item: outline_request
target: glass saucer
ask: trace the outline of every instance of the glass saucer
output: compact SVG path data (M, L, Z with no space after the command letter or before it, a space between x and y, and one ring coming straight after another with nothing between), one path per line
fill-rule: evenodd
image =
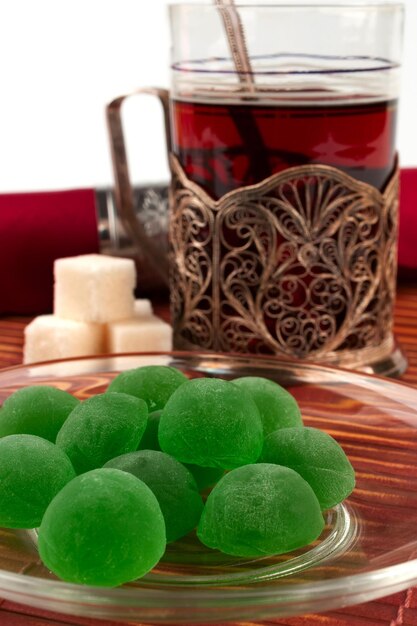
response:
M152 572L136 582L114 589L80 586L59 581L41 563L37 553L35 532L0 529L0 597L33 606L69 614L127 621L170 623L223 622L231 620L253 621L321 611L366 601L397 592L417 583L417 391L398 382L313 364L303 364L264 358L177 352L173 353L91 357L13 368L0 371L0 403L17 388L32 384L49 384L71 392L81 399L103 391L109 382L119 371L148 364L171 364L191 377L212 375L230 379L244 375L266 376L286 386L297 397L306 424L326 430L343 446L356 471L357 488L344 503L325 513L326 527L318 541L306 548L284 555L259 559L238 559L204 548L192 534L168 547L164 558Z

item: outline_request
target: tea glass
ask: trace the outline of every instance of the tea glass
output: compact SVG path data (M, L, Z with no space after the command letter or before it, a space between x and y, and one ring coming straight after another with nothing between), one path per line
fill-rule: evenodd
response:
M252 5L219 8L213 4L177 4L170 7L172 45L171 90L139 89L137 93L153 93L163 104L171 179L170 194L169 259L154 247L134 214L121 117L122 96L109 104L107 111L114 165L116 201L136 244L151 257L158 271L169 278L175 349L268 354L318 361L390 375L402 373L407 363L393 336L393 309L396 287L398 208L398 165L396 133L403 18L403 4L383 0L365 2Z

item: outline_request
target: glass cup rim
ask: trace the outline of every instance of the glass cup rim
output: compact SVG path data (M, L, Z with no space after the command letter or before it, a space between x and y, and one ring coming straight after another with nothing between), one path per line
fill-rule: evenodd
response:
M334 64L330 67L317 69L318 68L276 69L270 69L264 70L257 68L251 71L239 72L234 68L226 67L221 67L222 63L225 66L231 62L230 57L220 57L204 59L191 59L174 62L170 65L172 71L186 74L234 76L238 74L257 76L261 77L315 75L370 73L385 71L396 70L402 65L386 58L355 55L346 56L330 55L320 55L308 53L286 53L282 52L269 55L259 55L251 58L252 61L279 59L315 60L330 61ZM206 64L215 62L218 66L214 69L206 66ZM353 65L344 67L345 62Z

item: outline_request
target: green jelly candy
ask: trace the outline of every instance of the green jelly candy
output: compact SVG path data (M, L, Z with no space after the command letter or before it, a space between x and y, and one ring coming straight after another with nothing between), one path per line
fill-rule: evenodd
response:
M197 532L199 539L208 547L217 549L227 554L244 557L252 557L282 554L309 544L320 535L324 527L324 522L318 501L312 489L302 477L291 469L272 464L255 464L238 468L225 475L213 489L208 497Z
M151 412L162 409L172 394L177 388L188 380L186 376L178 370L172 367L155 365L142 367L120 373L109 385L108 391L113 392L122 392L145 400Z
M33 435L19 434L5 437L0 440L0 526L11 528L35 528L40 524L46 508L58 492L70 481L75 477L75 472L69 459L65 453L54 444L42 438Z
M224 472L223 468L207 467L203 467L192 464L183 464L192 474L200 491L211 486L220 479ZM146 429L139 445L138 450L160 450L158 435L160 416L162 412L161 410L149 413Z
M155 566L163 554L166 546L164 520L158 503L153 493L144 483L128 473L115 469L97 469L75 478L53 499L45 513L39 531L38 549L43 563L64 581L102 586L116 586L139 578Z
M160 417L162 410L160 410L149 413L148 419L145 431L139 443L138 450L160 450L159 442L158 437L158 432Z
M198 488L200 492L201 491L213 485L223 476L224 472L224 468L214 467L205 467L193 464L184 464L187 469L191 472L194 478Z
M183 462L209 467L217 467L229 469L257 461L261 453L263 438L262 424L257 407L252 399L246 392L230 382L212 378L202 378L189 381L177 389L168 401L160 417L159 434L159 442L162 450Z
M330 508L342 501L351 493L355 485L355 475L353 467L339 444L328 434L318 429L306 427L282 429L270 434L265 440L261 461L267 463L274 463L291 468L301 475L310 485L316 494L322 510Z
M232 382L245 390L251 395L257 406L263 423L264 431L265 436L281 428L285 428L303 426L301 414L299 407L294 397L282 387L276 383L268 379L260 377L243 377L232 380Z
M196 482L190 472L178 461L163 452L151 450L143 450L120 456L108 462L104 467L110 467L129 472L141 480L152 490L158 501L165 521L167 542L172 542L184 536L197 526L203 509L203 502L197 488Z
M66 392L50 386L28 386L17 391L7 398L0 413L0 437L15 434L32 434L54 442L58 432L72 410L79 404L79 400Z
M144 401L122 393L107 393L96 395L83 402L73 410L59 432L55 443L66 452L72 462L77 474L101 467L109 460L122 454L136 450L146 426L148 411Z

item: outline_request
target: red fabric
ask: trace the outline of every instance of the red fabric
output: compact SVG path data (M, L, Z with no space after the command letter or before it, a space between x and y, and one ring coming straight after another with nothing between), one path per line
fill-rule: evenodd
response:
M400 214L399 237L399 267L404 270L414 271L414 275L417 279L417 168L405 168L401 170L400 189Z
M53 263L56 258L88 253L98 252L99 247L95 200L95 191L91 189L50 192L5 194L0 196L0 314L8 313L31 314L48 312L52 310L53 293Z

